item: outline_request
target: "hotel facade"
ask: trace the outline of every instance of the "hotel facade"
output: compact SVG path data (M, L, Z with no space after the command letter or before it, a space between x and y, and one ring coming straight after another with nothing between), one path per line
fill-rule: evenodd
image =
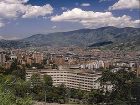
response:
M84 90L89 91L92 89L99 89L100 87L100 85L98 81L97 83L98 78L102 77L101 76L101 73L89 72L91 73L87 72L83 72L82 70L77 70L63 69L59 70L57 69L33 69L29 70L26 70L26 80L28 81L31 77L32 75L37 73L40 74L42 80L44 74L45 76L46 74L51 76L53 81L53 85L56 86L60 86L58 85L64 84L66 87L71 88Z

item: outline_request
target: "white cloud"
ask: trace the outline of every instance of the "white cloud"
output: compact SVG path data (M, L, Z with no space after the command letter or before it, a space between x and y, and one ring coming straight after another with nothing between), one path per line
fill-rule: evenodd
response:
M43 6L34 6L27 4L26 3L30 0L0 0L0 18L3 20L8 19L23 18L32 18L40 16L44 17L45 16L49 14L53 13L53 9L51 5L49 4L47 4ZM0 20L0 26L3 26L2 22Z
M51 14L53 10L54 9L50 6L52 5L47 4L41 7L42 6L34 6L28 5L26 11L25 9L25 14L21 17L25 18L29 18L41 16L45 16L47 14Z
M24 6L21 4L20 3L16 3L14 1L11 1L9 0L9 1L2 1L0 2L0 16L1 18L14 18L17 17L17 15L18 13L21 12L21 8ZM10 2L9 2L10 1Z
M114 5L109 7L109 10L114 10L127 9L136 9L140 8L140 1L138 0L119 0L119 1L114 4Z
M90 3L82 3L81 6L88 7L86 6L90 6Z
M28 18L42 16L46 16L44 15L51 14L53 11L53 7L52 9L51 5L47 4L43 6L39 6L25 5L26 2L28 2L28 0L3 0L1 1L0 2L0 17L5 18L13 18L21 16L21 17Z
M2 2L13 3L26 3L30 0L0 0L0 2L4 1Z
M74 22L79 23L86 27L91 28L96 28L105 26L109 26L124 27L138 27L139 24L138 24L140 20L135 20L134 22L130 16L124 15L120 17L116 17L110 12L98 12L88 11L84 11L78 8L74 8L74 9L64 12L60 15L58 15L51 17L51 21L58 22L64 21L67 22Z

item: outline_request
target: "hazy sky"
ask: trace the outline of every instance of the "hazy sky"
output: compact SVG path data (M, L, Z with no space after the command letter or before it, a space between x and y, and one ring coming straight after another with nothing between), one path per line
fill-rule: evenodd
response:
M140 16L140 11L139 0L0 0L0 39L13 39L22 38L30 36L34 34L43 33L47 33L61 31L66 31L79 29L84 28L96 28L108 26L125 27L140 27Z

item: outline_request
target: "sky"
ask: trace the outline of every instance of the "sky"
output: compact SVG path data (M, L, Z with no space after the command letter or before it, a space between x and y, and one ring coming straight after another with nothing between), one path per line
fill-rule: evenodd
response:
M0 0L0 39L7 39L12 40L24 38L36 34L44 34L56 32L61 32L74 30L86 28L96 29L97 28L109 26L113 26L121 28L126 27L140 27L140 5L139 0Z

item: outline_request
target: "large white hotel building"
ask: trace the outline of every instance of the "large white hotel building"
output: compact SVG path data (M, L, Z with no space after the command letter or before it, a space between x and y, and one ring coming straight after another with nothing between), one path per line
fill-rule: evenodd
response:
M29 80L33 74L38 73L42 76L41 77L46 74L51 76L53 81L53 85L56 86L60 85L61 84L65 84L66 87L71 88L85 90L90 91L92 89L99 89L100 87L100 85L98 81L97 83L97 79L101 77L101 73L93 72L88 72L84 70L76 69L61 68L59 69L36 69L26 70L26 79Z

